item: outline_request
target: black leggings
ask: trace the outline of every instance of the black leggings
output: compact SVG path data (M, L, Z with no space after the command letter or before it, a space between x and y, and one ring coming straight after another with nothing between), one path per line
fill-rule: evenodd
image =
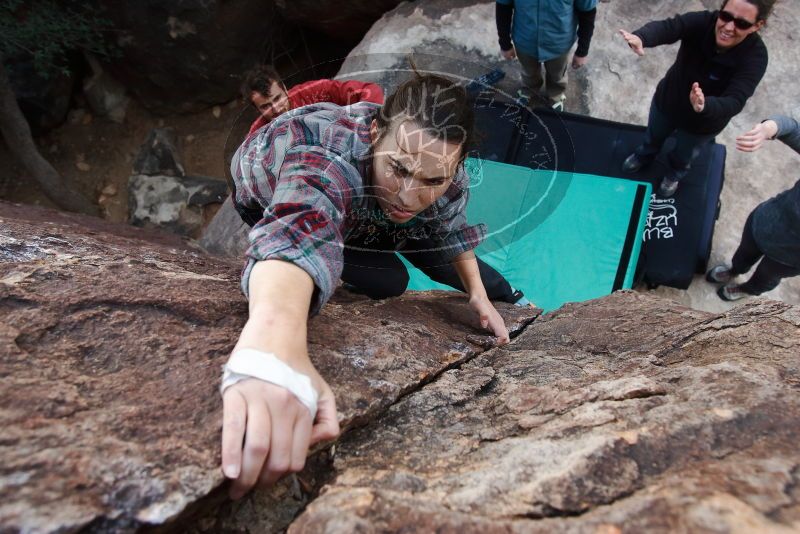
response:
M344 266L341 279L372 298L379 299L398 296L405 292L409 281L408 271L395 253L395 244L385 240L378 240L366 244L362 242L345 244L344 252ZM435 281L452 287L464 293L465 289L455 269L445 255L437 249L433 241L408 239L397 252L401 253L408 261ZM513 303L521 297L521 293L514 291L504 277L493 268L478 258L477 260L481 278L490 299Z
M761 258L761 261L753 274L748 281L739 286L741 290L749 294L757 295L776 288L783 278L795 276L800 274L800 269L783 264L765 256L755 241L752 229L753 213L751 212L745 224L740 244L733 257L731 273L737 275L745 273Z

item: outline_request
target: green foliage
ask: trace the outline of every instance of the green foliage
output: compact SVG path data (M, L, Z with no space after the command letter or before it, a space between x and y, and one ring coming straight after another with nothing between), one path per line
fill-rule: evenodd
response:
M109 37L112 30L110 21L99 17L91 12L91 7L78 1L38 0L0 0L0 57L9 57L23 54L32 58L36 69L43 77L57 69L67 71L67 54L74 50L81 50L102 56L112 56L116 50L110 43Z

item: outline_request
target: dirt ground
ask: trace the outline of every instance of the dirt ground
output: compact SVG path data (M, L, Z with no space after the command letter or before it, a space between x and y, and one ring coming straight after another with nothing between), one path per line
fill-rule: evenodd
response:
M199 113L161 117L153 115L132 99L128 105L123 123L119 124L102 117L95 117L86 109L73 109L63 125L37 139L42 154L61 174L65 180L101 206L106 219L116 222L126 222L128 218L127 182L132 171L132 163L149 131L157 127L171 127L176 130L184 168L187 174L213 177L224 180L227 174L225 159L230 157L243 137L255 113L238 100ZM14 202L54 207L24 168L9 151L5 143L0 141L0 198Z

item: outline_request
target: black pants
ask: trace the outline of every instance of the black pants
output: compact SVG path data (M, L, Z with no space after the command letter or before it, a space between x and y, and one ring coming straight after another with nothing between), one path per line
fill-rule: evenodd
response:
M800 269L783 264L765 256L755 241L752 229L753 213L751 212L745 224L741 241L732 259L731 274L736 275L746 273L760 258L761 261L750 279L746 282L740 285L740 289L748 294L757 295L773 289L778 285L783 278L795 276L800 274Z
M650 108L647 128L644 141L636 150L637 154L647 160L651 160L657 156L668 137L674 132L676 145L666 157L670 168L668 177L673 180L680 181L689 171L692 163L705 145L714 139L715 134L693 134L677 127L671 118L660 111L656 106L654 95Z
M342 280L351 285L372 298L378 299L399 296L405 291L409 281L408 271L395 253L396 248L408 261L435 281L452 287L464 293L465 289L455 269L447 258L432 241L409 239L397 244L386 237L372 240L368 244L361 241L345 243ZM502 275L493 268L478 258L477 260L481 278L490 299L513 303L519 299L522 294L514 291Z

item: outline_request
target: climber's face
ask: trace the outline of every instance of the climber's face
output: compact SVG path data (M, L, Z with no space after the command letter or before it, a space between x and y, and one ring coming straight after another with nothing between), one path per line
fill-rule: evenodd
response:
M429 207L447 191L458 169L461 157L462 146L439 138L410 120L397 119L390 124L385 132L379 131L376 121L371 124L370 134L373 145L373 167L371 187L380 207L391 221L397 223L406 222Z

